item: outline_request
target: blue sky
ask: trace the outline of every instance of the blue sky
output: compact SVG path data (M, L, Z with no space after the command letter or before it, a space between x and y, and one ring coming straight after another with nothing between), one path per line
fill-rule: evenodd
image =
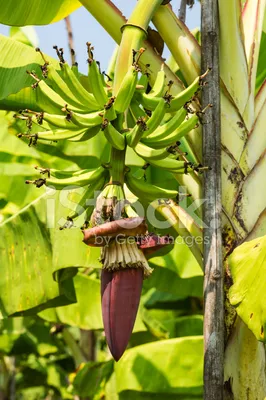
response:
M75 47L77 58L81 72L86 73L87 69L86 62L86 47L85 43L88 41L93 43L95 50L94 52L96 59L100 61L102 69L107 69L108 62L115 46L114 42L92 16L82 7L71 14L71 20L74 37ZM68 53L66 29L64 20L48 26L37 26L36 29L39 40L39 45L43 52L53 56L56 56L52 46L54 45L65 48L66 58L68 60ZM200 7L197 1L192 10L188 9L187 14L187 24L190 29L200 26ZM136 0L112 0L122 10L124 15L128 17L136 4ZM0 34L9 35L9 27L0 24ZM172 5L175 12L177 12L179 5L179 0L173 0Z

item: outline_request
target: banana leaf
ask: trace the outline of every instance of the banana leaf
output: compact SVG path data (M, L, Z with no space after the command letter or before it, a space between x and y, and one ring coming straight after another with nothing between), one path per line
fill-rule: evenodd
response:
M151 398L157 397L161 399L167 399L168 395L175 395L174 399L202 399L202 373L203 363L202 359L203 349L203 342L202 337L191 337L165 340L136 347L127 351L120 361L115 365L116 383L119 398L126 399L130 398L139 399ZM167 363L165 356L167 353Z
M229 297L231 304L235 307L238 314L259 341L265 341L266 319L265 293L266 289L265 275L266 273L266 235L255 239L249 242L244 243L235 249L228 261L233 281L233 285L229 291Z
M17 26L34 25L44 25L58 21L64 18L78 8L81 4L76 0L46 0L45 2L41 0L20 0L22 1L11 0L7 2L4 0L0 0L0 23L7 25Z

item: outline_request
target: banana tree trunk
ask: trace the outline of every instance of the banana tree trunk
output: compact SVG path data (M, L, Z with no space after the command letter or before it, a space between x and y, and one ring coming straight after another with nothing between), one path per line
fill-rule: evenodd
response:
M220 112L220 89L219 66L219 42L218 5L217 1L202 0L202 71L210 70L207 79L208 84L203 87L202 98L202 106L208 108L204 116L203 131L203 163L211 168L204 176L204 195L205 201L203 213L205 226L204 235L204 332L204 400L223 400L223 370L224 346L223 280L222 242L221 235L221 213L222 209L221 202L221 135Z

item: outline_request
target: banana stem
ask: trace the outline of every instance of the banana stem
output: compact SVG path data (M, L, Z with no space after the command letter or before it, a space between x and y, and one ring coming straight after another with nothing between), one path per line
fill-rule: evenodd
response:
M169 6L160 6L158 9L152 20L155 26L159 32L180 68L188 84L192 83L196 77L200 75L200 46L192 34L185 25L176 16Z
M124 25L123 30L122 38L118 54L115 71L114 88L114 95L116 94L124 77L126 74L131 64L132 66L132 50L138 51L147 35L146 31L148 27L149 23L162 1L163 0L139 0L128 21L126 25Z
M121 28L126 24L126 20L119 9L109 0L80 0L81 4L87 9L115 41L119 45L122 37ZM174 83L172 90L173 95L180 93L184 89L183 84L164 62L163 58L156 54L151 45L148 41L144 41L144 47L146 50L139 61L142 71L145 72L146 68L146 64L150 64L149 71L151 84L153 84L156 78L158 72L161 68L162 64L164 64L164 69L166 77L166 81L172 80Z
M122 186L124 182L125 166L125 159L126 149L122 150L118 150L113 147L112 146L111 154L111 158L110 162L111 166L110 173L111 177L110 179L110 183L115 182L120 182Z

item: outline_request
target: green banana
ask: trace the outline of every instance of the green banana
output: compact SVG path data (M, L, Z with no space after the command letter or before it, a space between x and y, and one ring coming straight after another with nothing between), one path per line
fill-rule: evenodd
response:
M160 149L160 142L168 138L171 133L175 131L184 120L187 114L187 111L183 108L175 114L166 124L162 125L161 125L152 133L148 136L142 139L143 143L155 148L156 144ZM163 146L163 144L161 147L166 147L167 145ZM169 144L173 143L171 140Z
M153 148L147 146L140 142L134 147L134 151L135 151L137 155L149 162L149 160L160 160L165 158L169 156L169 152L166 149L162 150L157 150Z
M140 117L147 117L147 115L144 110L140 107L138 102L133 98L130 104L130 110L132 115L135 119L136 120Z
M104 106L104 110L103 117L105 119L109 119L107 120L111 121L115 120L117 116L114 106L115 97L112 96L108 101L108 103Z
M98 134L101 130L101 125L97 125L95 126L87 127L87 129L78 135L68 139L69 141L76 142L81 142L86 141L92 138Z
M169 94L169 91L163 96L169 106L168 112L172 112L177 111L193 98L194 95L200 87L202 80L206 75L208 71L201 76L197 77L189 86L177 95L173 96ZM145 93L141 93L143 94L138 94L138 98L141 103L145 109L153 111L156 107L159 102L161 97L153 97Z
M79 80L79 77L78 64L76 61L74 65L72 65L71 69L72 71L75 75L78 80Z
M115 111L118 113L122 113L126 111L126 110L129 106L133 96L136 89L137 82L138 78L138 74L139 68L134 63L129 69L126 74L121 84L117 94L116 97L114 104Z
M147 158L148 163L156 167L167 170L170 172L179 173L184 173L191 172L195 169L192 166L192 164L184 161L180 161L173 159L169 157L160 160L148 159Z
M158 149L160 148L164 148L173 144L179 141L197 125L199 121L198 117L195 113L193 116L179 125L179 127L166 137L163 139L154 138L154 142L149 142L149 145L153 147Z
M200 87L202 80L205 75L206 74L203 75L198 77L185 89L174 97L170 95L167 100L169 103L169 108L168 112L172 112L177 111L182 107L188 102L190 101Z
M59 94L70 107L73 107L82 112L83 111L88 111L88 109L83 103L78 100L70 89L67 84L60 75L52 64L48 63L44 58L45 64L41 67L42 69L43 77L48 78L54 91Z
M54 113L57 114L63 114L62 108L63 109L65 105L65 101L49 86L47 84L45 81L38 79L38 78L34 73L27 71L28 74L34 78L36 82L32 85L32 87L36 92L36 102L38 106L42 109L44 109L48 112L52 114Z
M91 44L87 42L89 71L88 76L89 84L95 99L101 108L105 107L104 106L108 101L108 96L104 88L105 84L103 77L96 62L93 58L93 56Z
M68 216L68 220L72 220L80 216L85 209L86 215L86 219L88 220L93 211L94 207L94 205L93 204L89 205L87 203L88 200L94 199L95 194L94 192L100 191L103 187L106 181L106 179L105 175L102 175L101 177L89 185L89 187L85 190L78 203L75 211L72 211Z
M142 117L140 117L136 122L135 126L126 134L126 139L127 143L129 146L134 148L138 143L140 140L142 136L144 131L147 129L146 126L145 119Z
M59 170L51 168L45 168L37 166L35 166L35 169L39 171L42 174L47 174L48 177L52 177L58 179L67 179L73 177L78 177L84 174L90 173L91 171L91 169L82 169L74 171L64 170Z
M147 129L145 133L144 131L143 138L144 138L148 136L156 130L161 123L166 112L168 106L166 102L163 98L161 98L155 109L152 113L151 117L148 120L146 124L147 124Z
M101 124L103 119L104 110L100 111L93 112L86 114L82 114L74 112L71 112L70 115L71 121L72 121L77 125L83 127L90 127L92 126Z
M146 202L151 202L157 199L165 199L174 198L178 196L178 191L176 190L165 189L155 185L149 184L144 180L135 178L132 174L128 173L125 176L125 180L126 184L130 191L134 194L140 199Z
M145 110L154 111L156 108L158 104L161 99L161 97L149 97L149 95L145 93L139 94L139 92L136 96L139 101L142 105Z
M59 129L40 132L39 132L32 134L19 134L18 137L26 137L36 141L37 142L38 139L42 140L55 141L66 139L70 139L72 138L88 131L88 128L84 128L79 130L73 131L66 129Z
M66 116L54 114L50 114L45 112L40 112L42 113L34 113L36 117L37 123L44 127L48 127L48 129L51 129L52 127L71 130L78 130L81 128L77 124L73 123L71 119L71 114L66 115ZM42 124L44 120L48 124Z
M62 189L66 188L67 190L67 186L73 185L78 186L87 186L87 185L99 180L105 175L106 171L103 167L99 167L96 169L89 170L85 173L81 174L77 176L70 176L66 178L61 178L59 179L52 176L46 178L45 181L45 185L48 186L52 186L56 188L54 189Z
M77 77L71 68L67 63L61 63L61 68L64 79L67 84L67 85L77 100L84 105L85 108L89 111L94 111L99 109L100 108L98 103L95 99L93 95L86 90L82 85Z
M104 134L106 138L113 147L119 150L123 150L125 147L125 135L120 133L107 119L104 119L102 125L101 129L104 131Z
M34 78L36 82L32 86L33 89L36 90L36 102L41 109L45 110L49 113L54 114L63 114L63 110L64 110L66 105L66 101L57 93L43 80L41 80L32 72L27 71L28 74ZM71 110L80 112L80 109L75 107L71 105Z
M162 96L165 88L165 76L163 63L161 68L162 69L158 72L153 86L151 90L147 95L149 98L160 97Z
M146 92L147 88L148 88L149 80L149 75L148 73L144 73L144 75L143 73L137 83L139 87L143 86L143 89L140 90L140 92Z

